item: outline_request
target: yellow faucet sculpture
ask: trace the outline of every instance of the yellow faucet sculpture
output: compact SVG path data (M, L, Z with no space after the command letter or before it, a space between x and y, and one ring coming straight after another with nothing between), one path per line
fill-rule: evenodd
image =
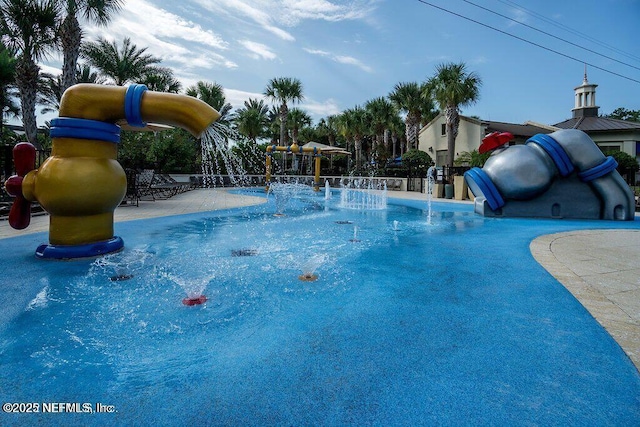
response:
M126 195L126 175L117 160L117 145L120 139L120 128L116 123L125 120L130 126L143 127L149 122L171 125L183 128L198 137L220 116L218 112L203 101L190 96L148 91L144 85L133 85L126 87L86 84L78 84L66 90L61 99L59 117L51 121L52 154L38 169L27 173L21 181L21 196L28 201L37 201L50 215L49 244L40 246L36 251L36 256L43 258L66 259L92 257L121 250L124 244L121 238L114 235L114 211ZM7 180L7 191L10 186Z

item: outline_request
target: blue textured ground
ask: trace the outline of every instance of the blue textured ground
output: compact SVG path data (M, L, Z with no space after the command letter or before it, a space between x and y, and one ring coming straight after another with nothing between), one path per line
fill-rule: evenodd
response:
M125 239L126 251L100 264L89 262L46 262L33 259L33 250L47 237L43 234L0 240L3 264L0 322L0 402L72 402L115 405L115 414L0 414L0 425L417 425L638 425L640 421L640 375L616 343L571 295L532 258L527 246L538 235L581 228L638 228L638 223L501 219L485 219L473 213L470 206L434 203L433 225L427 225L423 202L400 202L383 212L357 212L341 210L319 198L309 200L304 211L291 210L285 218L273 217L273 204L233 211L120 223L115 231ZM192 283L203 281L209 302L201 307L183 307L180 280ZM297 279L306 260L321 256L317 282L302 282ZM133 280L112 282L108 278L124 270L134 275ZM255 256L232 256L234 250L251 250Z

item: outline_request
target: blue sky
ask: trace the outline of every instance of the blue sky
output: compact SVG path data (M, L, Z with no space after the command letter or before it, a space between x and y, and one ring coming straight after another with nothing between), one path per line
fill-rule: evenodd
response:
M315 124L321 118L390 93L396 83L404 81L424 81L434 74L436 65L446 62L464 62L483 79L481 97L475 105L463 109L461 113L489 120L520 123L530 120L547 124L557 123L571 117L574 87L582 83L585 61L594 66L587 66L589 82L598 84L596 101L601 113L609 113L618 107L640 110L640 0L472 0L356 0L352 1L322 0L126 0L124 9L107 28L86 28L85 39L91 40L100 36L120 42L127 35L139 48L148 46L148 52L163 59L162 65L171 67L185 88L201 79L223 85L228 100L235 107L241 107L244 99L260 97L272 77L295 77L302 81L305 99L299 106L311 114ZM441 10L426 3L446 9L577 59L569 59ZM524 26L518 21L606 56L587 51ZM59 72L60 60L54 57L42 67L46 72ZM495 13L476 7L474 3Z

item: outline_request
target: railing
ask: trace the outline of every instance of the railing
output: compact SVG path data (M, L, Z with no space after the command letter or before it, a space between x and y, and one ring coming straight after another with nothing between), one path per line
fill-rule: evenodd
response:
M324 187L327 180L332 188L340 188L343 180L356 179L365 179L370 181L375 185L383 186L386 182L388 190L406 190L407 186L407 178L383 177L364 177L360 176L354 177L339 175L332 176L326 175L320 175L320 187ZM244 179L234 184L233 180L227 175L218 175L213 178L212 187L243 187L266 186L265 175L246 175ZM299 183L311 186L314 184L314 177L306 175L272 175L272 182L293 183ZM202 175L171 174L172 177L179 181L189 180L190 176L194 178L198 187L204 187L205 183Z
M443 169L442 180L438 180L439 183L453 183L453 176L463 176L465 172L472 168L468 166L451 166L453 167L444 166Z

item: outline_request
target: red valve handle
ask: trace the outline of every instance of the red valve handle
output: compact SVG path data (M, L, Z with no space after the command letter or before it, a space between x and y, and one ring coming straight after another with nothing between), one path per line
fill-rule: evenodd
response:
M480 154L490 151L499 147L512 140L514 137L511 133L507 132L503 132L501 133L496 131L484 137L480 146L478 150Z
M8 193L15 198L9 214L9 223L12 228L20 230L29 226L31 214L31 202L25 199L22 192L22 186L23 178L27 173L35 168L35 163L36 151L34 146L27 142L17 144L13 149L13 153L16 175L9 177L5 183L5 188Z

